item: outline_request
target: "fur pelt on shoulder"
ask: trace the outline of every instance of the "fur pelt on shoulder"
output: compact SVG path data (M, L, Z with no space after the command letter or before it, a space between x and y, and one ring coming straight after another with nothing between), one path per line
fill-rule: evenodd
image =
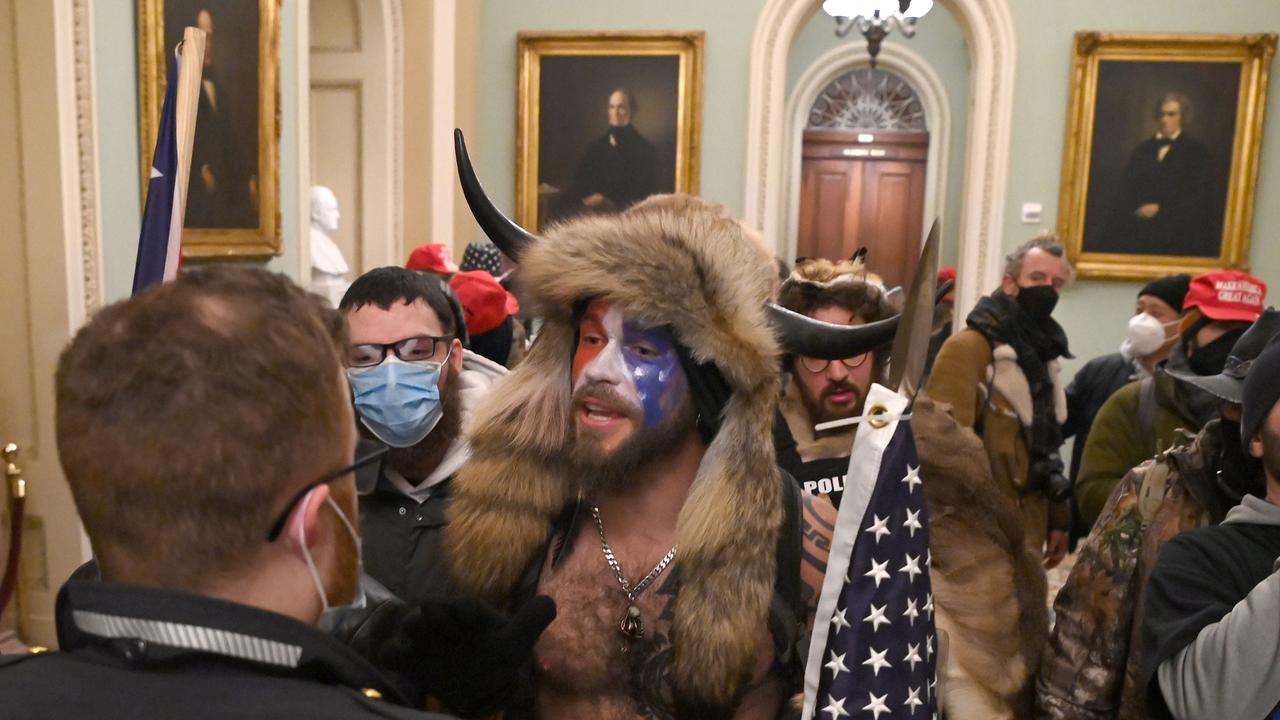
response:
M571 371L574 348L573 306L586 298L616 303L633 321L652 326L668 326L697 362L714 362L733 389L718 433L709 446L676 524L680 583L673 623L672 683L678 705L706 709L696 714L705 718L730 711L743 681L749 677L760 629L764 628L775 581L775 547L784 513L771 429L779 390L779 348L762 309L777 273L774 262L757 235L715 205L687 195L655 196L616 216L586 217L556 227L521 252L519 273L525 296L546 324L525 360L494 388L477 410L471 430L472 460L457 476L444 541L453 580L460 591L503 603L547 542L551 521L579 488L562 463L572 441Z
M939 667L941 705L948 718L967 720L1026 717L1030 698L1029 691L1048 632L1045 574L1024 541L1023 518L1011 499L995 487L982 441L970 429L957 424L944 403L937 403L922 393L913 404L912 419L929 515L931 574L937 626L948 642Z
M866 322L872 322L889 317L901 311L902 300L901 293L890 294L880 277L868 271L861 259L834 261L818 258L810 258L800 262L778 290L778 304L792 311L807 315L818 308L829 305L838 305L858 315Z
M993 348L992 362L987 371L987 380L993 390L1006 400L1024 426L1030 426L1033 418L1033 406L1029 384L1024 373L1017 363L1018 355L1011 345L1000 343ZM1065 390L1061 382L1061 362L1057 357L1045 364L1053 385L1055 415L1059 423L1064 423L1067 418L1067 408Z

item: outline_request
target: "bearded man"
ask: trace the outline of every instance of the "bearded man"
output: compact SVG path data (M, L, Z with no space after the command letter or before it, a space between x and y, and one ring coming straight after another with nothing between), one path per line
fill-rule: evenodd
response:
M798 461L784 466L808 493L826 495L837 507L842 496L856 425L821 431L814 429L818 424L860 415L871 383L882 380L890 349L887 344L869 352L846 358L831 360L792 355L787 360L789 379L782 394L781 408L786 427L796 442ZM787 309L826 322L848 325L862 325L896 315L900 309L875 275L869 277L861 258L836 263L823 259L811 259L801 262L782 284L778 294L778 304Z
M363 557L367 574L412 606L446 590L446 571L438 540L451 494L451 479L468 458L469 448L461 431L473 408L506 369L464 348L459 338L463 333L441 284L432 277L406 268L382 267L364 274L349 287L339 306L349 325L350 342L344 359L362 432L391 448L382 464L368 467L359 474L360 512L364 532Z
M457 145L463 189L481 227L520 266L518 283L545 324L529 355L481 404L471 431L472 459L458 476L444 542L457 588L505 607L540 592L554 598L558 616L536 644L530 696L508 708L506 718L774 718L799 686L797 642L821 584L835 511L824 499L803 496L775 465L772 425L778 395L780 351L765 312L776 268L758 237L713 204L684 195L655 196L613 217L588 217L558 226L545 238L533 237L500 215L482 194L459 136ZM850 356L885 341L879 328L842 328L840 337L862 339L839 349Z

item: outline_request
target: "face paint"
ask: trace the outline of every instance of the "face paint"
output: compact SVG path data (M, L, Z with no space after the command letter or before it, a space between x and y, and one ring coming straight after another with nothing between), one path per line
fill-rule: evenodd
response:
M658 426L678 409L687 392L687 384L672 335L666 328L644 329L634 323L624 321L621 311L602 302L594 302L589 305L579 327L579 340L574 357L573 374L575 392L588 384L607 384L618 398L643 413L645 428Z

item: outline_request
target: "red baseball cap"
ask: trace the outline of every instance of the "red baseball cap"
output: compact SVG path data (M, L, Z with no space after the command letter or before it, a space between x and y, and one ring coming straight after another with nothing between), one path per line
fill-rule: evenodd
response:
M944 267L938 271L936 283L939 288L946 282L949 281L955 282L956 278L956 267ZM943 297L943 301L948 302L954 302L955 296L955 289L953 284L952 289Z
M464 317L468 332L472 335L480 335L497 327L509 316L519 312L519 304L514 295L509 292L486 270L458 272L449 283L463 307Z
M458 272L459 268L450 258L449 252L445 245L438 243L431 243L418 246L411 253L406 264L407 269L422 271L428 271L443 274L450 274Z
M1267 285L1261 279L1240 271L1227 271L1223 270L1203 274L1192 279L1184 304L1184 310L1198 308L1203 315L1213 320L1255 322L1263 311Z

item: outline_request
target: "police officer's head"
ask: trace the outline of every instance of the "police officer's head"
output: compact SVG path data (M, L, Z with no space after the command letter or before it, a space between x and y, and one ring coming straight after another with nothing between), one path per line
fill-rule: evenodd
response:
M343 517L356 521L353 476L334 472L351 464L357 438L339 351L345 342L345 324L338 314L282 276L257 269L214 267L183 274L179 279L103 309L75 337L63 353L57 371L57 440L61 462L105 580L178 588L236 599L270 586L275 595L290 598L279 611L314 619L322 604L316 586L321 585L329 603L347 602L356 587L358 548Z

